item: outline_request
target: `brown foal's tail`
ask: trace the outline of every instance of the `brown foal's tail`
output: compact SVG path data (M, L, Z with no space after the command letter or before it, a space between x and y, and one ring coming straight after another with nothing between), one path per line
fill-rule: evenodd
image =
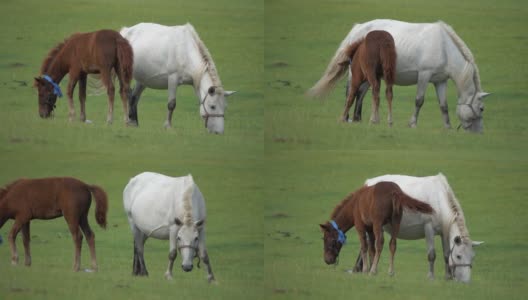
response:
M388 37L382 42L382 46L380 50L380 57L383 70L383 75L385 80L387 84L394 84L396 67L397 57L394 40L393 40L392 35L389 39Z
M133 52L132 48L129 43L126 39L122 37L118 37L116 40L117 52L118 66L119 70L115 70L119 72L122 81L128 85L129 85L133 75Z
M428 204L424 202L418 200L411 197L400 190L401 191L395 191L394 194L395 198L399 204L401 206L415 212L419 212L428 214L432 214L434 211L432 207Z
M95 217L97 222L102 228L106 228L107 222L106 217L108 209L108 198L106 193L101 187L94 185L88 185L88 187L95 199L96 204Z

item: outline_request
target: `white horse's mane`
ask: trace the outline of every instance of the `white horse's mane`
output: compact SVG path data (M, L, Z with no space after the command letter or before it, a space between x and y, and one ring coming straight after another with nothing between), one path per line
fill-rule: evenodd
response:
M183 204L184 212L183 223L186 225L191 226L193 222L192 211L192 197L194 190L194 184L193 180L192 175L188 175L183 184L187 186L187 188L183 195Z
M208 72L215 86L220 87L222 86L215 64L209 51L203 42L194 28L192 24L188 23L185 26L189 31L198 48L199 51L204 62L204 67L203 72ZM198 75L201 76L203 73Z
M460 232L460 237L464 240L469 240L469 233L465 223L465 218L461 206L449 184L445 176L439 172L438 177L441 181L445 189L448 196L448 200L449 206L452 211L454 217L452 222L455 222Z
M481 91L481 87L479 71L474 59L474 57L472 53L465 43L456 33L451 26L441 21L436 22L446 31L462 54L466 61L472 66L473 70L468 69L465 77L467 78L469 74L473 71L473 78L472 79L476 85L477 91Z

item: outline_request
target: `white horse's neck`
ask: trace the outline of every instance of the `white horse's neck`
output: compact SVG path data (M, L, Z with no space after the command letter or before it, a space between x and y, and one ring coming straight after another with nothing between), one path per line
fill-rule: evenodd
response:
M208 92L209 87L214 86L216 86L215 85L210 75L207 70L203 71L202 72L202 76L196 80L194 81L193 85L197 96L200 100L198 101L202 102L205 98Z
M475 81L476 71L474 63L467 61L459 49L455 46L456 50L449 56L448 69L449 76L452 78L456 85L458 93L458 100L467 99L472 99L477 91L477 85ZM458 104L464 104L463 102Z
M472 63L466 62L461 65L463 69L457 74L452 76L453 80L454 80L457 87L458 93L458 100L465 99L472 99L476 92L477 92L477 88L474 79L474 69ZM458 104L464 104L463 102Z
M458 205L454 206L453 203L445 203L444 209L448 209L447 210L443 217L444 219L444 233L447 233L450 243L451 243L456 236L460 236L463 240L469 238L469 234L465 223L465 219L463 213L460 209Z

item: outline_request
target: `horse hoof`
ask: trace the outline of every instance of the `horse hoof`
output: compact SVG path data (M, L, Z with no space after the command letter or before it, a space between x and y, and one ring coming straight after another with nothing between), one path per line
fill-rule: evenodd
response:
M173 278L171 274L167 273L166 272L164 276L166 280L172 280Z
M129 127L138 127L138 122L136 121L130 120L126 122L126 125Z

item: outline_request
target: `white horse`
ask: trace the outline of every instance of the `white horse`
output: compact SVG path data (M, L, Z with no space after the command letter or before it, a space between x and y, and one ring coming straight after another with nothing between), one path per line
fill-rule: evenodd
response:
M482 115L484 108L482 99L489 94L482 91L478 69L471 51L450 26L440 21L435 23L409 23L392 20L374 20L361 24L356 24L342 42L320 80L308 91L308 95L316 97L323 97L327 95L339 80L344 76L348 69L348 59L344 50L349 45L365 37L367 33L373 30L384 30L390 33L394 39L398 56L395 80L395 85L417 85L417 91L415 103L415 111L410 120L409 125L414 128L417 123L419 111L423 104L426 88L429 82L434 83L443 118L445 128L451 128L448 112L448 107L446 95L447 81L450 77L455 83L458 93L457 114L464 129L475 132L482 132ZM368 84L363 84L358 95L357 105L359 105L369 86ZM356 121L361 116L354 116ZM375 122L380 120L371 120Z
M166 279L172 279L172 267L178 251L182 257L182 269L186 272L193 270L193 259L198 256L206 265L209 283L213 281L214 277L205 245L205 232L206 210L204 199L198 187L194 182L191 175L180 177L171 177L156 173L144 172L131 179L125 188L123 194L124 206L133 235L134 241L133 275L148 276L144 258L144 244L148 237L166 240L170 240L169 263L165 275Z
M177 87L182 84L193 85L200 104L200 115L204 120L205 126L211 133L224 133L224 116L227 105L225 98L235 92L224 90L211 55L192 25L188 23L182 26L167 26L150 23L141 23L128 28L124 26L120 32L129 42L133 49L134 55L134 77L136 85L129 99L129 124L137 126L138 122L137 113L137 105L142 92L147 87L155 89L168 89L168 112L164 127L171 128L172 114L176 106L176 95Z
M365 185L370 186L382 181L390 181L398 184L403 191L410 196L431 205L434 210L433 215L404 211L400 226L398 238L407 240L426 239L428 251L429 270L428 277L434 279L434 263L436 256L434 245L434 235L440 235L442 243L446 272L446 278L469 283L471 276L471 270L475 254L473 248L484 242L471 241L462 209L444 175L440 173L436 176L416 177L401 175L385 175L365 180ZM385 225L384 230L391 232L391 225ZM362 261L358 258L355 269L357 270Z

